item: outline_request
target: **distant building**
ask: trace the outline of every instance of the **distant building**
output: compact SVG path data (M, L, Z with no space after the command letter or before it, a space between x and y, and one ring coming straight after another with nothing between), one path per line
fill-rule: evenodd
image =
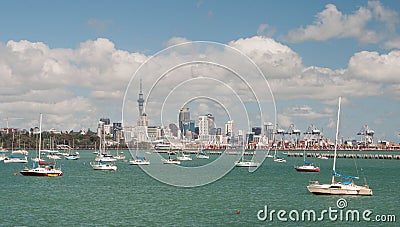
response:
M186 108L182 108L179 112L179 119L178 117L179 128L183 137L185 137L187 129L188 130L190 130L190 113L189 108L185 107Z
M254 134L255 135L261 135L261 127L252 127L252 131Z
M168 125L170 126L168 127L173 137L178 137L178 133L179 129L175 124L172 123Z
M198 135L200 140L203 141L208 141L206 142L212 141L215 136L216 133L214 121L216 119L210 114L205 114L207 115L199 116L198 121L199 132Z
M233 134L233 120L229 120L231 121L227 121L225 124L225 130L224 132L226 136L232 136Z
M113 140L119 143L123 143L124 141L124 132L122 127L122 123L113 123L113 130L112 128L113 134Z

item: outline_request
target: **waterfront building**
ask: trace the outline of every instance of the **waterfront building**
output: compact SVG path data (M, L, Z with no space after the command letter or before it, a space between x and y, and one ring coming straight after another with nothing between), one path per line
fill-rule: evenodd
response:
M162 139L163 135L164 137L163 129L159 126L148 126L147 129L147 134L149 142L154 142L154 141Z
M199 139L202 141L209 141L209 126L208 119L206 115L202 116L199 116L198 122L199 134Z
M122 127L122 123L121 123L117 122L119 123L113 123L113 135L112 133L113 137L113 140L119 143L124 143L124 132Z
M269 143L273 141L274 137L274 127L273 123L269 122L265 122L267 123L264 123L264 134L267 140L267 143Z
M214 141L215 142L216 131L215 126L215 122L214 124L215 118L210 114L206 114L202 116L199 116L198 121L198 125L199 129L198 138L203 142L210 142Z
M231 121L227 121L225 124L225 132L224 132L226 136L232 136L233 134L233 129L234 131L233 126L233 122L234 124L233 120L229 120Z

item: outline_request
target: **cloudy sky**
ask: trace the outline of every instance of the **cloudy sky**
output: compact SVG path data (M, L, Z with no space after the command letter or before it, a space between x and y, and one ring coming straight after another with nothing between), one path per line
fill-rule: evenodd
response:
M138 78L132 79L139 67L165 48L187 41L208 41L228 45L246 56L257 65L267 80L276 103L278 125L286 130L292 123L303 132L312 124L319 128L329 137L333 138L338 96L343 96L341 137L354 138L365 124L376 131L376 139L386 139L398 143L400 128L400 40L399 32L400 5L397 1L184 1L3 1L0 16L0 127L5 127L8 119L9 126L27 128L35 126L40 112L45 114L43 127L65 130L95 129L99 118L108 116L113 122L121 121L123 99L130 80L134 89L126 93L132 102L126 101L131 112L123 114L136 118ZM177 118L177 110L170 110L165 113L156 111L157 104L175 104L174 108L182 107L186 102L192 109L192 118L209 111L218 117L231 112L240 113L231 97L240 95L241 87L224 70L216 69L211 73L209 68L196 65L186 68L178 69L165 78L155 93L150 91L156 77L142 75L144 93L151 95L146 111L152 124L158 124L163 114L163 125ZM257 78L244 75L257 92L270 89ZM156 60L168 65L179 62L163 56ZM164 93L177 87L192 95ZM273 122L273 111L267 107L266 120ZM203 80L194 79L196 72ZM195 82L184 88L188 80ZM243 62L235 64L239 69ZM181 76L189 72L189 77ZM213 77L208 74L221 75ZM258 125L252 121L251 126Z

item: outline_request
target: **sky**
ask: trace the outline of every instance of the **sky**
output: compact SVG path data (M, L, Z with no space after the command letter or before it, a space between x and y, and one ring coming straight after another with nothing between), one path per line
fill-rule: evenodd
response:
M182 60L174 59L162 50L177 44L194 41L209 41L217 50L219 44L231 47L238 51L229 50L212 52L213 56L223 56L226 61L208 56L208 60L226 64L243 71L252 70L245 60L241 62L238 58L249 59L258 66L270 86L258 82L260 78L243 74L256 93L262 93L260 103L262 109L267 106L261 121L275 122L273 108L268 104L272 99L267 91L271 90L276 106L276 123L285 130L292 124L304 132L311 124L320 129L330 138L334 137L338 95L343 97L340 135L344 138L359 138L355 135L366 125L375 131L375 138L399 143L400 123L400 38L399 33L400 5L398 1L262 1L177 1L18 1L2 1L0 13L0 127L12 127L29 128L38 125L39 112L44 114L43 129L54 128L64 131L86 129L96 130L98 120L102 117L109 117L112 122L120 122L124 104L131 123L135 118L139 78L135 72L142 73L144 95L150 94L146 111L151 124L166 124L177 120L178 109L186 104L191 108L192 119L209 112L216 116L218 126L222 128L227 115L233 114L239 129L242 110L236 109L238 103L232 102L234 96L241 98L240 86L226 70L212 68L216 76L204 76L212 74L209 67L191 65L191 74L195 68L203 79L195 79L186 87L188 69L178 69L163 80L156 92L150 92L158 71L149 67L146 75L139 67L153 58L152 64L173 65ZM165 113L157 111L160 103L168 104L175 109L165 109ZM171 92L180 82L182 86L175 94ZM219 82L221 89L209 88ZM257 126L258 122L251 119L250 126ZM127 90L128 101L124 99ZM240 52L243 56L234 55Z

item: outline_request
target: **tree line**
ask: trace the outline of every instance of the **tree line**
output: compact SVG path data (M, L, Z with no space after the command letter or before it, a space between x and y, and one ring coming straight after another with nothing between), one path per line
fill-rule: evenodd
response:
M57 149L57 145L62 145L60 144L68 145L73 148L76 149L86 150L97 149L99 148L100 140L96 132L92 132L89 130L84 134L77 132L72 132L74 131L57 133L57 134L49 132L42 132L42 149ZM29 131L20 131L7 133L5 132L0 133L0 147L9 150L25 149L28 150L38 150L39 134L33 133L33 129ZM122 149L126 148L125 143L111 145L107 148L117 148ZM106 136L106 141L111 141L113 136Z

